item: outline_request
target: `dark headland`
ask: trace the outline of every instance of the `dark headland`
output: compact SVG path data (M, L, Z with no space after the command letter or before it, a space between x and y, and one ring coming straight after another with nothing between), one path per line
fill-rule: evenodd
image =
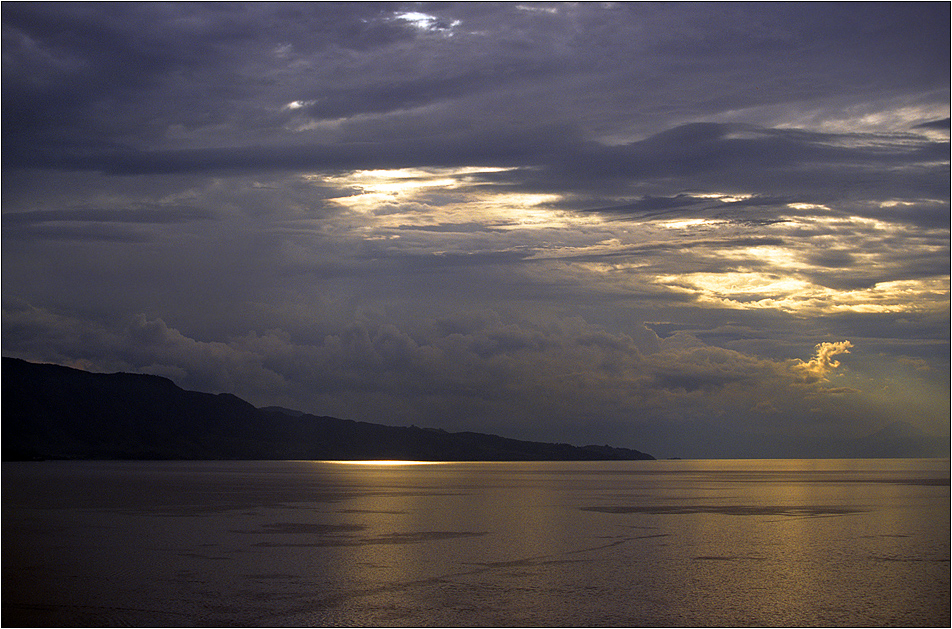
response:
M81 459L202 460L335 460L392 459L444 461L649 460L655 458L634 449L533 442L471 432L451 433L435 429L390 426L312 415L273 407L260 409L233 395L186 391L164 377L125 373L104 374L4 357L2 361L2 460Z

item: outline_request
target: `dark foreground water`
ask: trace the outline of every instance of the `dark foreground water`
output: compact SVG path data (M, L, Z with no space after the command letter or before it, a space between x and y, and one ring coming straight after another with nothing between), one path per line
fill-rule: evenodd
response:
M205 626L399 625L478 626L738 626L950 626L950 465L948 460L758 461L661 461L593 463L465 463L414 465L363 465L317 462L74 462L4 463L2 467L2 625Z

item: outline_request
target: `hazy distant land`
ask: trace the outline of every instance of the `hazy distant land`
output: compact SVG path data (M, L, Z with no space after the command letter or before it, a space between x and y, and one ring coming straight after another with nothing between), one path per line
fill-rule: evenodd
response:
M212 394L183 390L164 377L128 373L98 374L56 365L40 364L4 357L2 366L3 394L3 460L69 459L236 459L309 460L398 459L455 461L608 460L651 460L652 456L633 449L590 445L581 447L560 443L539 443L471 432L451 433L436 429L388 426L313 415L276 407L258 408L231 394Z

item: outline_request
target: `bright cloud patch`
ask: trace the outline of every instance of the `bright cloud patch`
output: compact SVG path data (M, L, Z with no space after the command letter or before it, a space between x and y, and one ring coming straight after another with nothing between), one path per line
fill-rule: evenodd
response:
M793 369L804 374L810 381L824 380L826 375L840 366L840 362L832 358L839 354L848 353L853 346L849 341L842 341L840 342L826 342L817 344L815 356L810 361L794 365Z

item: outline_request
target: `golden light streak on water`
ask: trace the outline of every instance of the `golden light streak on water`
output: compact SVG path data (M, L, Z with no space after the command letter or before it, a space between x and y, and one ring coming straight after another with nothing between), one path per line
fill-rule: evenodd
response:
M441 461L424 461L402 460L337 460L335 461L315 461L319 463L325 463L345 465L383 466L403 466L426 465L440 465L446 463Z

